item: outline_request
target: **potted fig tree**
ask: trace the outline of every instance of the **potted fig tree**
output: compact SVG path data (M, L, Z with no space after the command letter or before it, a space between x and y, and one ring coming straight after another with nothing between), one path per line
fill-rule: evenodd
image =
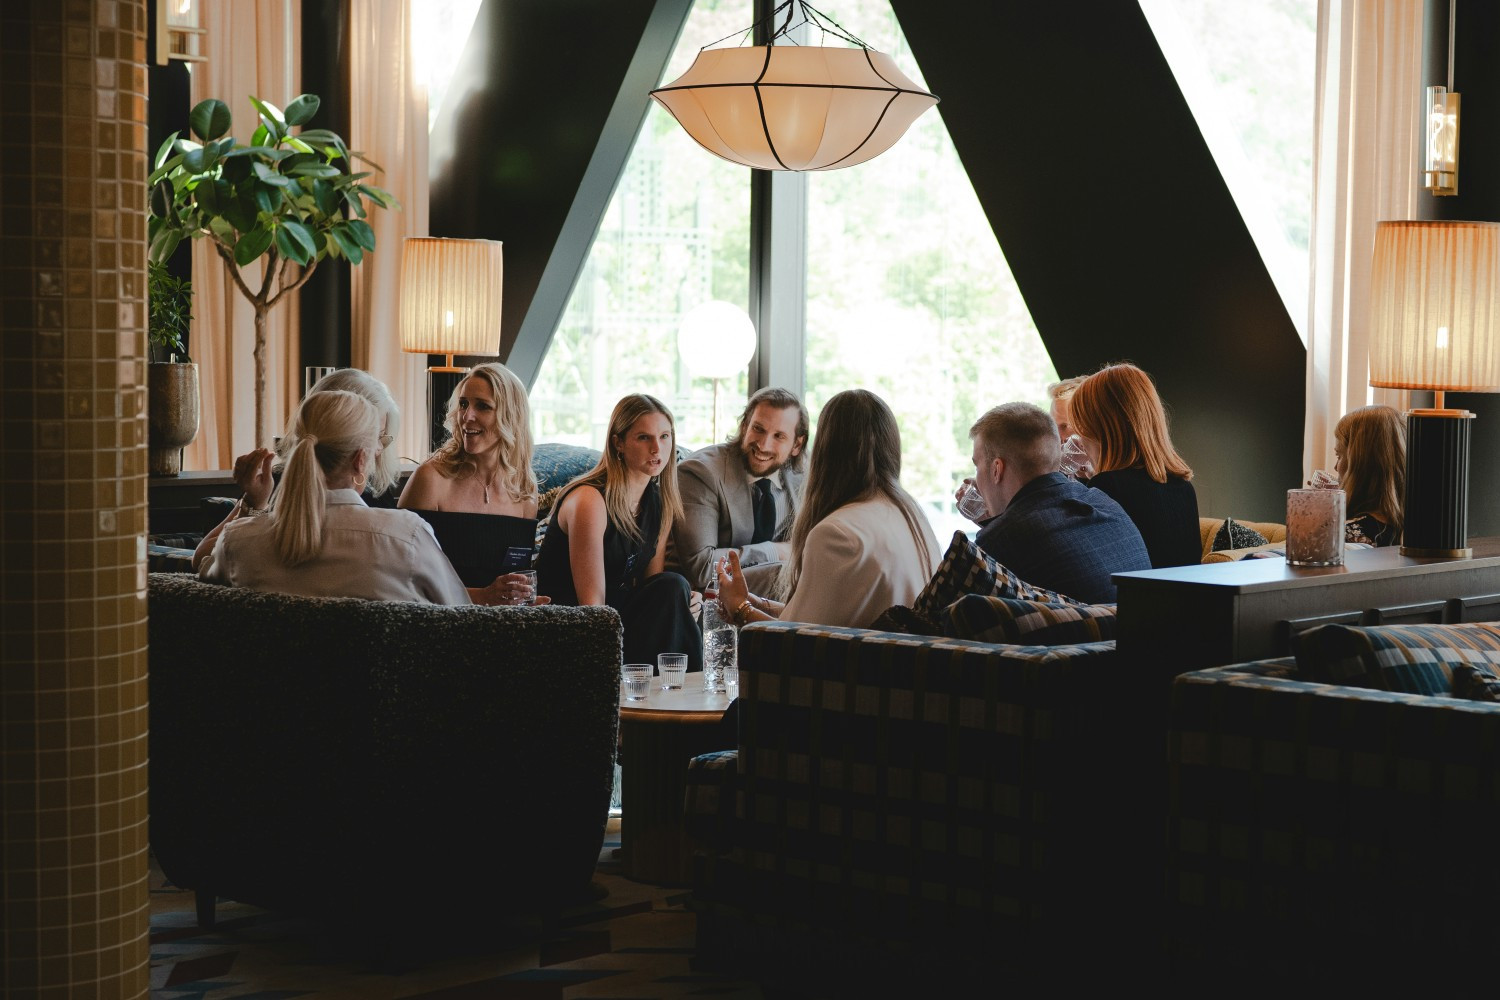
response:
M309 278L320 261L331 256L357 264L376 246L375 234L366 221L368 203L385 208L400 208L390 193L364 182L370 173L350 171L354 157L341 137L327 129L301 129L317 112L321 99L308 93L293 99L284 110L251 96L260 122L247 145L230 136L231 112L224 102L211 98L196 105L188 116L192 139L175 132L158 148L150 177L149 260L163 263L184 239L209 239L235 286L254 308L255 432L257 445L267 441L265 405L267 314Z
M200 419L198 369L188 356L185 345L191 322L192 290L190 281L171 275L165 264L149 263L148 268L148 326L149 354L147 372L148 398L148 470L152 476L177 476L181 468L181 450L196 437Z

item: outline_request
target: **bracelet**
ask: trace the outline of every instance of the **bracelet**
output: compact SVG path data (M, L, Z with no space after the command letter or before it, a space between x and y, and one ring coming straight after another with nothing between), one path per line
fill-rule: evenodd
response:
M239 515L244 516L260 516L269 513L270 507L258 508L248 504L242 495L236 502L236 510Z
M754 606L748 597L736 607L733 613L732 618L736 625L743 625L745 621L744 617L746 609Z

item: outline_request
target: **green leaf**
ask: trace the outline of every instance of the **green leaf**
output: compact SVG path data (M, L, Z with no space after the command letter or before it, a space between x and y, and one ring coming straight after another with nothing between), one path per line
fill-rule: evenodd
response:
M195 201L200 208L212 215L219 214L218 203L219 190L215 182L207 182L197 186L194 191Z
M285 223L276 229L275 242L278 252L284 257L302 265L306 264L311 254L289 233Z
M171 184L164 181L152 185L150 189L150 211L153 216L161 218L167 217L171 213L174 196L174 189Z
M334 132L324 129L307 129L298 134L298 138L309 145L321 148L325 156L330 158L339 157L347 159L348 154L347 147L343 139ZM333 147L331 152L328 147Z
M252 135L251 146L258 146L269 145L268 141L271 136L270 132L264 124L260 124Z
M318 210L323 216L333 216L337 211L342 198L337 192L335 188L324 180L318 179L313 182L312 191L314 200Z
M170 152L173 148L175 142L179 136L181 132L173 132L159 147L153 161L154 166L154 170L161 170L165 163Z
M148 176L148 184L153 185L163 180L174 170L181 166L182 156L179 154L170 158L163 163Z
M278 144L285 138L287 131L285 117L279 108L252 95L250 100L260 114L262 122L267 127L274 142Z
M226 134L231 126L231 114L227 104L216 99L208 99L200 103L191 110L189 121L190 127L193 133L205 142L216 139Z
M305 176L319 178L339 177L341 173L337 168L325 163L315 162L296 165L288 169L288 173L295 176Z
M257 177L263 182L279 188L284 188L296 185L295 181L260 162L253 162L252 168Z
M215 217L210 219L207 225L210 232L223 242L232 246L237 240L236 228L224 217Z
M252 196L258 211L274 215L278 198L276 193L270 186L257 184L252 188Z
M401 205L387 190L371 185L360 185L359 191L372 200L379 204L382 208L401 210Z
M295 150L299 153L312 154L316 155L316 150L298 136L289 136L286 141L288 147Z
M270 247L274 236L271 231L262 227L256 227L240 238L234 249L234 258L238 266L243 267L260 258Z
M372 228L365 222L358 220L347 223L347 231L365 251L374 251L376 247L376 237Z
M247 191L237 191L233 203L221 204L222 215L237 231L243 233L248 232L256 227L258 207L253 196Z
M156 234L151 243L149 251L149 260L154 263L163 263L172 256L181 240L181 235L175 228L163 228Z
M287 218L276 231L278 246L284 233L302 249L303 255L296 259L299 264L306 264L308 258L318 252L318 245L312 238L312 230L301 223Z
M320 107L320 99L317 95L305 94L297 97L288 105L285 111L284 120L288 126L300 126L312 118Z
M363 251L356 241L347 233L343 225L333 227L329 232L329 235L343 255L348 258L351 264L357 265L362 262Z

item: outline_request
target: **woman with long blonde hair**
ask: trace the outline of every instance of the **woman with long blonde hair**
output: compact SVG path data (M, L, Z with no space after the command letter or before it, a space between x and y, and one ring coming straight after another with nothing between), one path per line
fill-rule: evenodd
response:
M659 653L687 653L692 670L701 669L702 641L695 619L702 600L680 573L664 572L667 542L673 522L683 514L678 488L675 427L671 411L655 397L634 393L618 401L611 415L603 454L595 468L564 487L552 509L537 561L538 590L554 603L568 605L608 605L620 611L625 630L624 651L626 662L655 662Z
M472 367L451 393L447 408L448 439L414 471L400 497L399 506L427 514L476 603L505 604L532 600L530 580L517 570L530 568L529 556L522 565L504 566L510 547L487 544L500 533L516 540L534 536L539 497L532 465L533 445L529 404L524 384L503 364L491 362ZM504 550L500 563L493 560L491 548ZM489 521L490 516L513 519L507 523Z
M361 496L381 451L382 415L367 399L348 391L321 391L307 395L287 426L286 437L294 440L267 513L227 522L198 571L203 580L258 590L310 596L346 597L460 605L470 603L468 594L423 520L408 511L368 507Z
M741 575L737 553L732 550L718 570L720 602L737 622L779 619L828 625L863 627L892 605L910 605L937 568L940 555L936 539L918 504L900 484L901 440L895 416L883 399L865 389L838 392L821 410L808 476L791 534L791 553L778 586L786 602L750 593Z
M1339 486L1346 493L1346 541L1382 547L1398 543L1402 536L1405 480L1405 424L1399 412L1390 406L1372 405L1351 410L1339 420L1335 428L1335 468Z
M1190 481L1194 473L1172 444L1164 407L1149 375L1131 363L1120 363L1106 367L1084 379L1075 389L1068 404L1074 431L1083 443L1095 472L1087 483L1111 496L1127 513L1140 531L1154 568L1187 565L1202 561L1196 493Z

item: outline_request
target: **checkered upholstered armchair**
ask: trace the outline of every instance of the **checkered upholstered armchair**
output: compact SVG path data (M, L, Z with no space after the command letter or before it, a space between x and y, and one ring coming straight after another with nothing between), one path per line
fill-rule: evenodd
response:
M1169 943L1175 965L1246 985L1257 979L1373 986L1386 994L1398 980L1435 996L1479 973L1500 929L1500 872L1485 846L1500 828L1500 704L1300 681L1295 661L1288 657L1184 674L1174 683L1169 751L1171 787L1168 875Z
M1149 738L1131 726L1129 704L1141 696L1116 659L1112 642L1052 647L1008 646L790 623L747 626L742 636L739 750L696 759L689 770L689 828L699 842L693 893L700 959L718 967L751 967L764 980L815 981L841 992L856 978L931 990L940 980L1015 981L1015 973L1047 946L1076 952L1077 921L1086 906L1094 919L1134 894L1121 890L1132 871L1118 857L1140 828L1126 821L1139 757L1155 748L1157 782L1161 780L1161 733Z

